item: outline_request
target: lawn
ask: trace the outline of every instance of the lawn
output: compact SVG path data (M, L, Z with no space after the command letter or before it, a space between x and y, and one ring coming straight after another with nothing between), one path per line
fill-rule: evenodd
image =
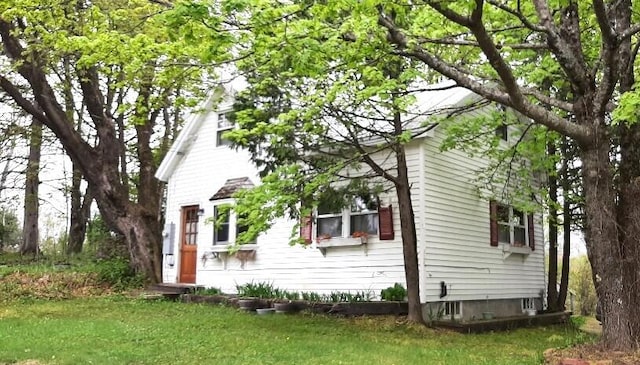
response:
M587 336L566 326L557 326L478 335L465 335L396 323L394 318L364 318L350 319L308 315L285 315L259 316L240 312L232 308L171 302L133 300L120 297L53 301L5 302L0 309L0 364L32 360L40 364L372 364L539 364L545 348L560 347L588 340Z

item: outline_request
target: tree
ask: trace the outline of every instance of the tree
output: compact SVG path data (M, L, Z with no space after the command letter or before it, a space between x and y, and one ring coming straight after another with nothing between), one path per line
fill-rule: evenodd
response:
M0 253L7 247L18 247L21 241L22 236L17 217L14 212L9 210L4 207L0 207Z
M588 4L569 1L556 8L544 1L534 1L533 5L514 8L497 2L477 2L466 10L441 3L429 3L422 12L429 20L443 24L447 31L433 38L424 24L410 22L411 30L422 29L421 34L410 33L405 25L390 18L390 9L383 9L377 13L379 24L389 31L390 41L397 46L396 53L422 61L431 68L485 97L515 109L532 120L570 138L578 147L582 168L585 208L585 233L590 261L606 320L603 326L603 343L610 348L632 349L637 347L640 328L638 313L638 261L637 238L640 231L640 208L632 202L640 192L640 163L638 145L640 130L637 123L625 111L635 95L632 89L636 48L632 48L632 40L640 29L632 23L631 14L636 14L629 0L607 5L597 0ZM518 67L518 62L532 52L541 52L545 71L564 76L572 92L567 98L547 97L534 90L541 83L527 66ZM457 68L451 60L470 50L482 53L488 62ZM615 95L622 95L618 117L614 122L606 116L612 109ZM499 38L496 31L508 27L516 29ZM434 41L420 44L416 39L418 35ZM571 113L572 119L561 118L563 113ZM619 155L610 156L612 148L620 151ZM435 43L445 43L445 47L434 48ZM457 39L451 36L455 29ZM483 80L493 80L489 85Z
M207 67L191 67L190 55L202 53L202 49L171 41L171 34L160 14L162 8L145 1L15 1L0 3L0 36L2 40L3 69L0 73L0 88L12 98L13 102L52 131L89 184L101 213L108 225L126 238L132 267L152 281L161 281L160 213L161 187L153 176L159 159L154 153L154 147L162 144L154 133L163 131L157 122L164 109L175 112L174 105L184 105L185 97L176 95L176 85L181 85L191 95L206 84L198 83ZM85 126L92 134L80 134L69 117L67 105L86 110ZM62 94L64 64L73 77L72 91L73 103L69 104ZM123 165L136 164L136 180L123 182ZM133 149L128 149L119 136L116 122L121 120L128 128L123 138L127 142L132 141ZM128 151L128 158L121 160L124 151Z
M27 164L25 184L23 234L23 240L20 246L20 253L23 255L27 254L34 255L39 254L39 229L38 225L39 219L39 209L40 205L38 192L40 183L39 179L42 143L42 123L34 117L31 125L29 141L29 155Z
M259 232L266 230L275 219L287 213L293 218L305 220L318 206L334 212L351 205L353 196L366 197L390 190L395 192L400 216L402 243L409 309L408 321L424 323L420 301L417 238L406 155L406 142L425 134L430 127L421 125L408 115L405 104L412 92L406 89L410 79L404 74L405 64L396 57L381 58L358 66L371 71L369 75L355 75L330 66L339 59L333 57L339 54L342 62L348 60L348 55L340 52L327 53L313 60L317 68L311 73L305 71L284 76L289 62L269 62L256 52L252 61L264 65L259 71L248 69L250 87L238 96L235 118L240 128L228 134L235 146L249 150L263 177L263 184L238 196L239 203L235 210L250 226L246 240L250 243ZM370 91L385 83L393 86L394 91L380 93ZM264 44L254 44L254 47L270 47ZM333 94L331 101L324 97L328 94Z
M326 52L344 52L351 62L331 64L337 68L357 70L362 63L393 55L416 63L410 69L411 79L433 80L435 73L442 75L485 98L515 110L536 124L544 126L570 139L577 147L582 169L586 242L597 290L606 320L603 326L603 344L614 349L636 349L640 341L640 291L639 268L640 207L635 201L640 193L640 129L635 112L640 97L633 87L635 82L639 5L627 0L606 3L600 0L589 2L535 0L529 3L482 0L461 3L444 1L406 2L367 1L363 2L287 2L246 0L229 2L200 14L208 15L218 9L235 12L230 22L238 33L246 32L237 50L242 53L244 42L257 41L263 48L250 47L251 51L270 56L269 61L282 63L290 73L322 71L324 64L321 55ZM553 85L551 95L540 92L550 79ZM391 92L397 84L379 86ZM256 63L251 66L259 70L264 64ZM567 95L556 90L571 90ZM608 117L615 108L614 118Z

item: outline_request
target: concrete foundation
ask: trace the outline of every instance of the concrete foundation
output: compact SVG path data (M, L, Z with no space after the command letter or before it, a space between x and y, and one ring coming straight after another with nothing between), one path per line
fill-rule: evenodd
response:
M515 299L498 299L488 300L460 301L460 315L454 315L453 320L460 321L472 321L486 319L492 319L487 317L499 318L517 316L523 315L522 298ZM451 314L446 315L444 309L446 301L426 303L422 304L423 312L423 316L426 321L443 321L452 320ZM541 298L534 298L535 310L542 310L542 305Z

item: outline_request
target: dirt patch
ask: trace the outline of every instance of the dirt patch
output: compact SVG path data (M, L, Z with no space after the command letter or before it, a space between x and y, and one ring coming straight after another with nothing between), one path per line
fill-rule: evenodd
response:
M640 364L640 352L633 353L629 353L613 351L608 351L604 349L598 344L584 344L565 349L550 349L544 352L545 364L550 365L635 365Z

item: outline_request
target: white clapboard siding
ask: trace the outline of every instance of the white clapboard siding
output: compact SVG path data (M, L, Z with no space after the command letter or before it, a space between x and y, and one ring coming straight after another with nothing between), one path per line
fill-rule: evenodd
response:
M544 248L540 214L535 216L535 230L536 250L528 255L514 254L505 258L501 244L497 247L490 247L489 202L478 197L472 180L476 175L476 171L484 166L486 162L479 158L471 158L461 151L440 152L439 147L442 140L442 131L436 130L434 137L425 139L425 171L424 212L426 231L426 248L424 252L424 268L423 299L427 301L439 301L440 282L444 280L448 289L448 295L444 300L476 300L538 297L545 286L544 275Z
M213 225L204 223L204 219L213 215L213 203L208 200L229 178L250 177L254 184L259 184L255 167L251 164L247 153L234 151L224 147L215 147L217 114L212 111L201 118L200 125L192 129L193 139L181 160L170 176L168 183L166 223L176 223L175 266L169 267L165 261L163 276L165 282L176 282L178 278L180 223L180 208L189 205L198 205L206 212L199 222L196 283L204 286L221 288L224 292L233 293L238 285L250 282L269 282L281 289L301 291L312 291L327 294L333 291L366 291L378 296L381 290L398 282L405 285L404 269L397 199L393 190L381 198L383 205L393 205L395 240L382 241L370 236L367 245L328 248L325 255L313 247L290 247L289 242L294 222L284 219L280 220L268 231L258 238L255 257L242 265L236 257L214 258L210 253L213 240ZM419 154L421 149L418 142L407 147L407 162L409 166L409 176L412 182L419 181L419 172L423 162ZM414 213L419 217L420 192L414 183L413 193ZM395 159L385 159L384 167L394 166Z

